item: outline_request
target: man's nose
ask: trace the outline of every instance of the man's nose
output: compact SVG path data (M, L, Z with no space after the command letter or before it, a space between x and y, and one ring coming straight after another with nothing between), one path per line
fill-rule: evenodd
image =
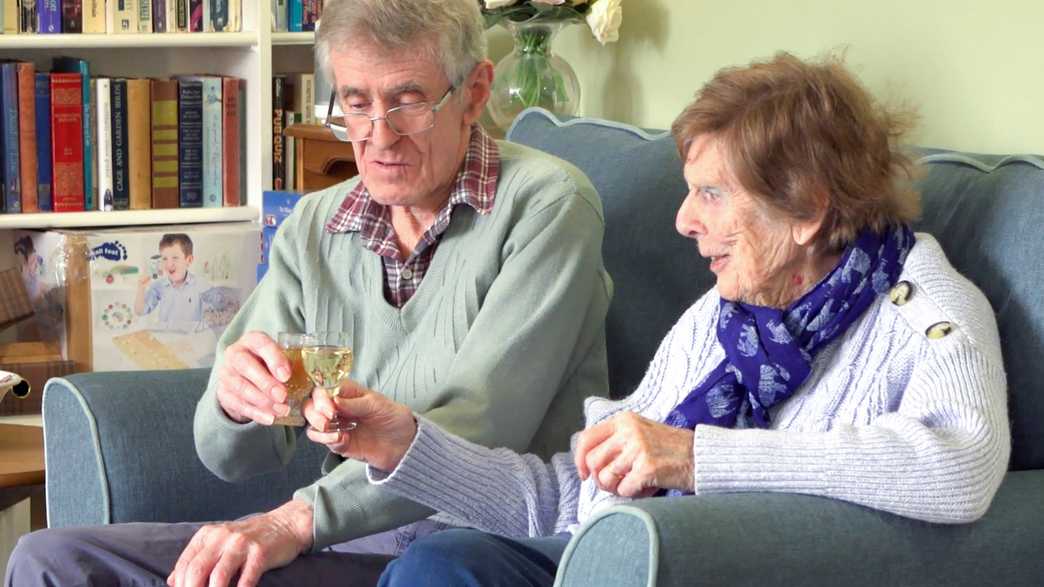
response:
M399 140L400 136L393 130L386 119L382 118L373 122L373 129L369 140L376 148L384 148L392 146Z
M696 198L690 195L684 199L677 213L676 220L676 230L684 237L694 239L706 233L706 228L701 218L702 211Z

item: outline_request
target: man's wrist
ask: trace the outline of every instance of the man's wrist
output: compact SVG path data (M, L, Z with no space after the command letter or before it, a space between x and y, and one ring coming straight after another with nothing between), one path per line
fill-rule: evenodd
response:
M289 525L289 529L297 539L301 553L309 552L314 542L314 510L310 504L302 500L293 499L274 511L285 517Z

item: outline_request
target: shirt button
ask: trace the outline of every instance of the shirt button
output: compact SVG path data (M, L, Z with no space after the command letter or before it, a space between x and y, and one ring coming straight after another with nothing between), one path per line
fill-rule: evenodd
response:
M409 267L405 267L400 273L400 278L406 280L410 280L414 277L414 272Z
M890 290L889 295L891 302L897 306L903 306L909 299L913 290L913 286L907 281L900 281Z
M940 339L951 333L956 328L953 324L947 321L943 321L934 324L927 328L926 333L927 338L932 339Z

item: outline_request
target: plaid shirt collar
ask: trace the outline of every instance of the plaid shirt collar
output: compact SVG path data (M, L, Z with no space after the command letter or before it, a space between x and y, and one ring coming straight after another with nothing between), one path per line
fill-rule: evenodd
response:
M467 204L484 216L492 211L500 168L499 147L477 123L472 128L468 147L463 164L454 181L446 204L438 212L434 224L425 233L421 240L430 244L448 227L452 210L457 204ZM398 251L394 241L389 208L373 200L364 184L361 180L347 195L337 211L327 223L326 230L331 233L356 232L360 233L367 247L383 256L398 257Z

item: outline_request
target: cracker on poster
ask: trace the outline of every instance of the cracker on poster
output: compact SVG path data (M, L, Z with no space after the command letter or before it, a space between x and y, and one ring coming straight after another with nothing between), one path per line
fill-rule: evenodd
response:
M143 369L184 369L190 368L165 345L155 338L152 333L146 330L140 330L133 333L112 337L113 344L139 367Z

